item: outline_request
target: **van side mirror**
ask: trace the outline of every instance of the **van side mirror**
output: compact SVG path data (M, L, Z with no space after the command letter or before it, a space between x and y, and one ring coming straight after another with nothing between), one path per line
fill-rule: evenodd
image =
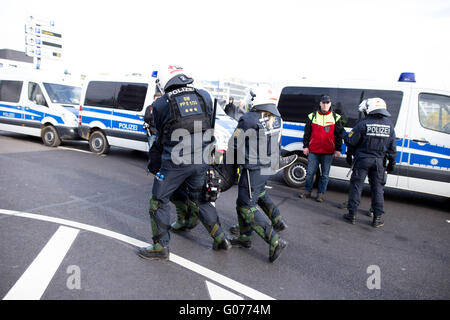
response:
M41 93L37 93L35 97L35 103L39 105L47 106L47 105L46 101L44 97Z

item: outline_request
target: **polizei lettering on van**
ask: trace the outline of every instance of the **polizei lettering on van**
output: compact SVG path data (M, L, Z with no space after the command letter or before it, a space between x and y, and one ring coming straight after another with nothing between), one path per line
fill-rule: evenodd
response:
M138 126L135 124L123 123L119 123L119 129L130 130L134 131L138 131Z

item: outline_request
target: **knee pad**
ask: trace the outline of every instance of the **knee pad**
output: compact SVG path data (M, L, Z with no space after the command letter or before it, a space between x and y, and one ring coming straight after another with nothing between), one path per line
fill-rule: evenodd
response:
M188 212L192 215L194 215L198 216L200 209L198 204L199 203L190 199L189 198L187 204L188 208Z
M153 213L157 211L156 210L161 206L161 201L160 201L153 196L152 196L149 202L149 211L150 215L155 214Z
M175 205L176 209L177 216L183 218L187 216L189 207L188 208L188 203L187 201L175 200L171 198L171 202Z
M159 207L161 207L162 202L158 200L153 196L150 200L150 206L149 211L152 228L153 235L154 235L152 239L156 243L158 243L161 238L170 230L171 226L165 224L156 216L156 212ZM158 227L164 230L163 232L159 233L158 231Z
M254 223L254 215L257 209L256 208L256 207L247 208L243 207L237 207L237 211L238 213L243 219L247 224L253 225Z

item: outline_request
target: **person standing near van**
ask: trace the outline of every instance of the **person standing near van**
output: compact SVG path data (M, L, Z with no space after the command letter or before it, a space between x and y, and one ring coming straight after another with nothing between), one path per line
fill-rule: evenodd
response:
M368 176L371 189L372 199L373 217L372 226L376 228L383 226L382 216L384 213L384 188L386 177L385 171L392 172L395 165L396 153L396 137L393 124L389 118L390 114L387 110L386 104L384 100L380 98L372 98L367 100L367 117L356 124L352 130L344 139L345 143L354 150L354 155L353 172L350 181L351 185L348 203L348 213L342 217L351 224L356 224L356 214L360 201L361 194L365 178Z
M182 185L186 186L189 205L194 208L194 212L199 218L213 239L213 250L227 250L232 247L220 224L215 207L204 199L202 193L208 167L202 156L212 141L203 141L203 132L212 127L213 105L210 96L206 91L197 89L189 86L194 80L186 75L181 67L171 65L159 71L157 77L157 84L163 96L153 102L153 114L157 131L159 136L158 141L162 144L161 168L156 174L153 185L152 194L149 205L149 211L154 243L150 246L139 249L138 256L147 259L169 259L170 225L170 210L169 201L174 192ZM198 145L194 142L199 135L202 143ZM173 140L173 135L184 134L177 140ZM201 162L197 163L198 154Z
M224 110L226 114L234 119L235 119L236 109L236 107L233 102L234 102L234 98L233 97L229 97L229 103L226 105Z
M331 100L329 96L325 95L321 97L319 110L309 114L304 130L303 145L303 154L308 157L308 162L305 188L299 195L300 198L311 198L312 189L315 175L320 163L321 172L316 201L323 202L329 178L329 173L333 157L340 158L342 142L341 131L344 130L341 123L339 115L331 111Z

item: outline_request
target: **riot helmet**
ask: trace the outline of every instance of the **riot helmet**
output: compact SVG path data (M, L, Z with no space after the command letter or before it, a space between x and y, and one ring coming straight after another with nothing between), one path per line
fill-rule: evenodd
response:
M367 113L370 115L378 114L390 117L392 115L387 111L387 107L385 102L383 99L376 97L378 98L373 98L367 99L367 104L366 102L367 108Z
M246 96L246 102L252 106L252 110L257 111L263 111L271 113L276 116L281 117L277 107L278 98L274 94L270 86L266 85L259 85L254 88L251 88L248 92Z
M158 70L156 83L159 90L163 93L165 93L169 87L174 86L184 86L193 83L194 79L186 75L182 67L174 65L169 65L168 67L164 67Z

